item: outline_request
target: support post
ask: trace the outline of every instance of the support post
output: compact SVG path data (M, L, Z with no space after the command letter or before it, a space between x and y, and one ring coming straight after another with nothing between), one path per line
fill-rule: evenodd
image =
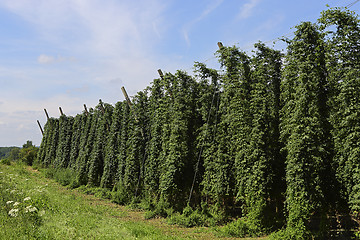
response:
M88 115L88 111L85 103L84 106L85 114Z
M132 107L132 104L130 98L129 98L127 93L124 87L121 87L121 89L126 100L130 108Z
M164 77L163 73L161 69L158 69L158 72L162 80Z
M59 107L60 113L62 117L64 115L61 107Z
M43 136L44 134L44 133L40 123L38 119L37 121L38 125L42 134Z
M218 42L217 44L218 44L219 49L223 48L223 46L222 42Z
M105 114L105 110L103 105L103 101L102 103L101 99L99 99L100 104L100 108L102 112L103 116Z
M44 108L45 113L47 118L47 120L49 120L49 116L47 110Z

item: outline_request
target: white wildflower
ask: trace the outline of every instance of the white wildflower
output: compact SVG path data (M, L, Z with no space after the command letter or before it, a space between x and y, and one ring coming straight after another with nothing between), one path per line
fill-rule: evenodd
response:
M14 203L14 201L7 201L6 204L10 204Z
M26 197L25 199L24 197L24 201L28 201L32 199L30 197Z
M3 172L0 172L1 175Z
M16 202L12 205L15 206L16 206L20 204L20 202Z
M30 206L26 207L25 210L26 214L28 212L33 212L37 211L37 208L32 206L31 204Z
M41 216L45 215L45 210L41 210L39 213L39 216Z
M19 209L11 209L8 214L13 217L17 217L18 215Z

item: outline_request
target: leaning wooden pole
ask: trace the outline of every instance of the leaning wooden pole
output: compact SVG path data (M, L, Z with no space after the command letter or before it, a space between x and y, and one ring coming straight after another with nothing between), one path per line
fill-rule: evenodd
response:
M124 87L121 87L121 89L126 100L130 108L132 108L132 103L129 97L128 96L128 95Z
M103 103L101 100L102 99L99 99L100 107L100 109L103 115L105 114L105 111Z
M38 119L37 121L38 125L42 134L43 136L44 134L44 133L40 123Z
M217 44L218 44L219 49L223 48L223 46L222 42L218 42Z
M128 96L126 91L124 87L120 88L122 89L123 95L124 95L127 102L130 108L131 110L132 108L132 103L129 97ZM139 121L137 116L135 112L134 111L134 116L136 121L138 122ZM144 133L142 127L141 129L141 133L144 139Z
M59 107L59 110L62 117L64 115L61 107Z
M84 104L84 106L85 114L88 115L88 112L86 104Z
M158 69L158 72L162 80L164 77L163 73L161 69Z
M44 109L47 119L48 120L49 120L49 116L48 113L46 109Z

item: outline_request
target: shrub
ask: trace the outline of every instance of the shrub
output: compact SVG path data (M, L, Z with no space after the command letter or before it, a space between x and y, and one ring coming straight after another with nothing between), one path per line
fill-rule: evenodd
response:
M7 158L3 158L5 159L1 159L0 162L2 164L7 165L11 165L11 161Z
M206 225L206 223L207 217L198 210L196 208L195 212L190 206L188 206L183 210L183 214L181 214L177 213L171 216L170 215L169 223L171 224L175 224L186 227L202 226Z

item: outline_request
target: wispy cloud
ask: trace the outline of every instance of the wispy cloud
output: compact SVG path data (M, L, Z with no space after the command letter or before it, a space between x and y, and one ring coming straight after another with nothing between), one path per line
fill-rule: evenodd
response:
M253 14L253 9L259 4L261 0L250 0L250 1L241 6L241 8L237 18L240 19L245 19L249 17Z
M71 62L75 61L75 58L73 57L67 57L59 56L55 57L50 55L42 54L37 58L38 63L42 64L46 64L60 62L70 61Z
M194 25L199 22L206 18L206 17L220 6L224 1L225 0L217 0L213 1L208 5L206 7L198 17L194 19L190 22L186 24L183 28L183 37L189 47L191 43L190 41L189 34L189 33Z

